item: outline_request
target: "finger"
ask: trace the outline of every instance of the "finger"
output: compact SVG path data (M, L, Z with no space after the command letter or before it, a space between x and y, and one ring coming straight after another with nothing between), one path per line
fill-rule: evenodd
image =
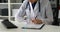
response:
M35 20L32 20L32 22L35 22Z
M35 23L33 24L36 24L38 22L35 20L31 22Z
M42 24L42 20L37 19L37 23L40 24Z

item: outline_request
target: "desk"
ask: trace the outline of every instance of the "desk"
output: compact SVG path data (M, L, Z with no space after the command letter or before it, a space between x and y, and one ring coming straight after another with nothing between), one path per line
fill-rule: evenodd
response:
M19 22L21 23L14 21L10 21L13 23L19 27L20 28L14 29L6 29L2 23L0 21L0 32L60 32L60 26L58 26L46 25L40 30L36 30L26 29L21 29L21 28L24 24L23 23L25 22Z

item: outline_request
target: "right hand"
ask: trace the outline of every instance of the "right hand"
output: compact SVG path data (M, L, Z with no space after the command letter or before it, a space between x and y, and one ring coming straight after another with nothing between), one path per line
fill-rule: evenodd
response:
M43 23L42 20L37 19L33 19L32 22L35 24L42 24Z

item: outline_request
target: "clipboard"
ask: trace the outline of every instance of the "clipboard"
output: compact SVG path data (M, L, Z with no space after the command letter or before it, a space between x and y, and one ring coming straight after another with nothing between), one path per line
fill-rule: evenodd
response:
M46 24L34 25L32 26L28 24L29 25L27 25L21 28L24 29L42 29L45 25ZM29 26L30 26L30 27L29 28ZM35 26L37 27L34 27Z

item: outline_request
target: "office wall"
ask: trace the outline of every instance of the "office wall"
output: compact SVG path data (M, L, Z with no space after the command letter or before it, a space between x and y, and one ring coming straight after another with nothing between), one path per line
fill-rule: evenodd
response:
M23 1L21 0L10 0L12 4L13 3L21 3Z

